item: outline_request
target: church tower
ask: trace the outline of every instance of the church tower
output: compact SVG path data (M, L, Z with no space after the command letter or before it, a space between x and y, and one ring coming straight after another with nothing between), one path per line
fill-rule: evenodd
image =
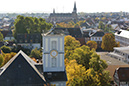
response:
M74 4L73 13L77 13L76 2L74 2Z
M45 78L47 78L47 79L50 83L51 84L58 86L66 86L67 77L65 69L64 60L64 35L57 35L53 34L52 30L53 31L52 29L48 34L43 35L43 40L42 38L43 42L43 70Z
M53 9L53 14L55 14L55 9Z
M45 72L64 71L65 68L64 63L64 36L56 35L44 35L43 38L43 49L44 47L43 52L43 71Z

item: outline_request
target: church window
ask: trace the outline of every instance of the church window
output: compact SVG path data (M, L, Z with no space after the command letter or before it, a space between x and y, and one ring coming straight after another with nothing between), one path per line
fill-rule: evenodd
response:
M52 41L52 49L56 49L57 48L56 41Z
M52 67L56 67L56 58L52 58Z

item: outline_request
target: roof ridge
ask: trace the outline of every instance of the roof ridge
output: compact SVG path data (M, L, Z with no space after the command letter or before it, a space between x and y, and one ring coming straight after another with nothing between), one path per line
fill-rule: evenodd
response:
M41 74L35 66L36 63L30 58L21 50L17 53L17 54L8 61L1 69L3 69L1 73L0 74L0 75L4 73L4 72L10 65L17 57L21 54L23 57L29 64L39 76L40 77L46 82L46 81L43 75L41 75Z

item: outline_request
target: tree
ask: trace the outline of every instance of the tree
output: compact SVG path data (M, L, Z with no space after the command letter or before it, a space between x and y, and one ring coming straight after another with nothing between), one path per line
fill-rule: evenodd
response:
M89 41L85 44L91 48L89 49L93 49L93 47L96 51L97 47L97 43L94 41Z
M11 48L7 46L5 46L5 45L0 48L4 53L10 53L11 52Z
M0 53L0 68L4 60L2 55Z
M97 77L97 80L99 80L99 86L110 86L110 82L111 78L109 75L109 72L105 70L108 66L105 61L100 59L100 56L95 53L91 56L93 57L90 59L89 65L90 63L90 68L88 69L92 69L94 72L93 76Z
M5 65L10 59L16 55L17 54L13 52L9 53L6 53L2 52L3 60L3 62L1 66Z
M3 41L3 35L0 31L0 41Z
M113 51L113 48L117 46L120 46L116 44L120 44L115 41L115 36L114 35L110 33L106 33L102 38L102 42L101 47L103 50L112 51Z
M84 45L80 47L75 49L73 53L70 57L70 59L74 59L78 62L77 63L82 65L85 66L86 70L87 69L89 68L89 64L92 54L96 52L93 50L89 50L91 49L87 46Z
M104 30L105 26L102 21L99 21L99 27L97 28Z
M78 48L79 46L80 48L80 42L73 37L69 35L64 37L66 38L63 40L65 40L64 44L65 48L65 58L69 58L69 56L73 53L74 49Z
M33 57L37 59L37 58L40 59L42 58L42 52L36 48L32 50L30 54L30 57Z
M81 64L77 64L76 60L71 60L66 67L67 77L68 77L67 86L85 86L84 83L84 76L86 76L86 71L85 66L84 68Z
M16 39L16 35L19 33L29 33L27 34L34 33L42 33L42 30L46 31L45 32L49 30L51 28L52 24L50 23L48 23L44 20L46 19L40 18L39 19L35 17L26 17L18 15L17 18L16 20L15 18L14 27L13 34Z
M112 33L113 30L111 25L107 25L106 23L105 27L104 32Z

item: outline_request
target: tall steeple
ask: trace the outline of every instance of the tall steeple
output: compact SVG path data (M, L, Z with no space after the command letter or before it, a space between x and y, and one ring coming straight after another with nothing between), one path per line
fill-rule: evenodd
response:
M77 13L76 2L74 2L74 6L73 11L75 13Z
M53 9L53 13L55 13L55 9Z

